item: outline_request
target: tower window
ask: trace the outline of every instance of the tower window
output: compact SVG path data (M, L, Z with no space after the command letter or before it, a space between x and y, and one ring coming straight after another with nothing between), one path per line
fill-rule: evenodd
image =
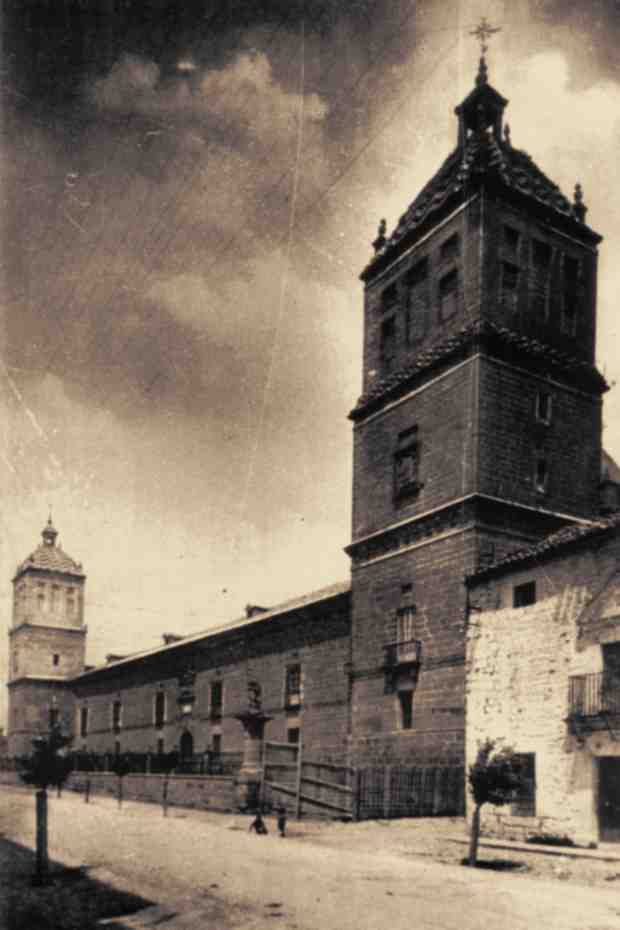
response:
M547 489L548 479L548 465L545 458L538 458L536 462L535 475L535 490L540 493L545 493Z
M400 708L400 725L401 729L411 729L413 724L413 690L407 690L398 692L398 696Z
M419 448L417 430L417 426L399 434L397 448L394 458L394 495L397 500L403 497L415 494L420 490L419 475Z
M504 226L503 243L506 251L512 254L517 254L520 242L520 232L511 226Z
M550 393L542 391L538 391L536 395L535 415L537 420L542 423L550 424L552 412L552 398Z
M460 249L459 237L457 233L455 233L442 243L440 250L440 261L442 262L454 259L458 257Z
M565 255L564 260L562 315L562 331L572 337L576 336L578 316L580 305L579 260Z
M88 707L84 705L80 710L80 736L84 739L88 734L89 718Z
M397 301L398 297L397 282L394 281L384 289L381 295L381 306L382 310L387 310L394 306Z
M512 310L516 309L517 304L519 277L519 267L509 262L502 262L501 271L501 281L500 285L501 301L504 306Z
M394 364L396 348L396 324L395 317L392 316L381 323L381 364L384 371L387 372L391 370Z
M547 243L537 240L533 240L532 245L531 298L531 308L535 316L547 320L548 314L549 279L552 253L551 247Z
M428 279L428 258L423 258L412 267L407 276L408 295L407 316L407 342L410 346L421 340L424 336L426 331L429 300Z
M53 666L58 667L60 658L59 654L53 654L52 660L53 662Z
M45 587L43 583L39 582L37 586L37 602L39 611L42 612L45 610Z
M456 312L457 306L458 280L458 272L454 269L440 279L439 286L440 315L442 320L446 320Z
M66 590L66 608L68 617L73 617L75 614L75 589L69 586Z
M513 608L521 608L533 605L536 601L536 581L529 581L524 583L514 586L513 591Z

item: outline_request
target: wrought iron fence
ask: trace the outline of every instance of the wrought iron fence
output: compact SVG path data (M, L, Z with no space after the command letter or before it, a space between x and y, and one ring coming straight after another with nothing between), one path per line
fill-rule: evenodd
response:
M598 715L602 713L615 714L620 714L620 675L604 671L599 673L571 676L569 680L569 712L571 716L585 717Z

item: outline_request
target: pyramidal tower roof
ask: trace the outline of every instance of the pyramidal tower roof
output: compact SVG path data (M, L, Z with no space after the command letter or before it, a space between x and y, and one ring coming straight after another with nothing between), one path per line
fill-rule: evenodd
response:
M29 570L44 571L69 575L79 578L85 578L82 565L71 558L57 543L58 531L53 526L51 514L41 534L42 542L25 560L18 565L15 575L14 580Z
M538 167L528 153L513 146L510 127L503 119L508 100L489 84L487 63L484 53L487 49L484 45L473 89L455 109L458 122L458 137L456 146L433 176L413 200L388 237L385 221L381 221L378 235L373 244L375 254L361 275L363 280L370 278L398 255L401 250L411 245L432 226L486 184L492 184L510 199L526 203L529 210L553 216L556 222L569 227L572 233L596 243L602 238L585 224L586 210L580 183L576 184L572 200Z

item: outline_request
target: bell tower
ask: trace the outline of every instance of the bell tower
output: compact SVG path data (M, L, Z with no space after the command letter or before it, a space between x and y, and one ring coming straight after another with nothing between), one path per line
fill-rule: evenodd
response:
M490 85L484 47L473 91L456 107L455 148L402 215L390 236L382 220L371 259L361 275L364 286L363 392L350 416L354 435L352 562L352 748L359 758L396 758L456 766L465 764L463 746L465 715L464 632L468 616L464 576L509 552L575 522L587 523L598 515L601 456L601 397L607 387L594 362L597 248L602 238L586 224L586 209L579 184L571 203L525 152L514 146L505 117L508 101Z
M73 699L67 683L70 679L84 670L86 628L84 624L83 605L85 576L81 565L68 556L57 543L58 534L50 517L42 532L42 543L17 568L13 581L13 599L12 622L9 632L9 724L8 728L9 754L15 756L30 753L34 736L47 733L52 725L60 726L66 736L73 730Z

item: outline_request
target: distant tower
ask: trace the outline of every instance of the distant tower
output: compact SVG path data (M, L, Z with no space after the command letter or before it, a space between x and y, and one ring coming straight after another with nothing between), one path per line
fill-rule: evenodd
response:
M51 725L58 724L68 736L73 730L73 699L67 681L84 670L86 630L83 620L83 600L85 577L81 565L69 557L56 542L58 534L50 518L42 533L42 542L32 554L18 566L13 582L13 614L9 637L9 717L8 726L9 754L15 756L31 752L33 737L48 732Z

